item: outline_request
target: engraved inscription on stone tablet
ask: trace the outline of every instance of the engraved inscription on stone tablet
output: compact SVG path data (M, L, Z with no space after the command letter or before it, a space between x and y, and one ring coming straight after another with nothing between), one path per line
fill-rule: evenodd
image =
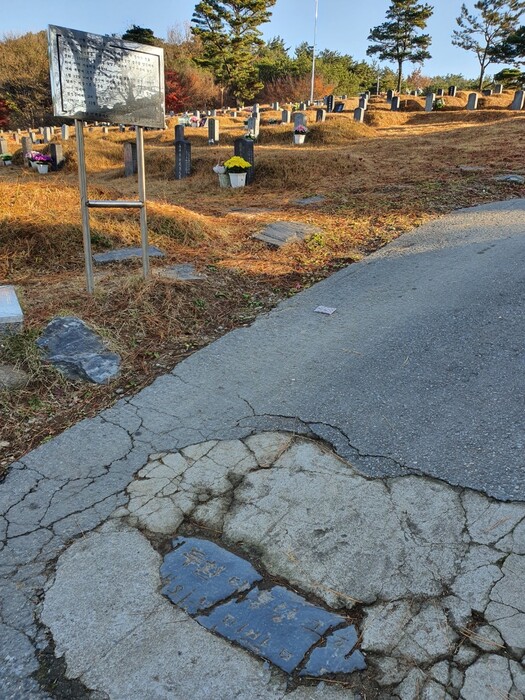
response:
M164 74L162 49L123 41L113 37L101 36L60 27L49 26L49 44L54 112L55 116L164 128Z

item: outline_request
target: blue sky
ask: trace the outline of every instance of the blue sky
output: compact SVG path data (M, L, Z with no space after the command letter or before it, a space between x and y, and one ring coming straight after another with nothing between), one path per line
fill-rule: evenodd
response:
M4 6L0 14L0 34L11 33L18 34L42 29L51 24L102 34L122 34L132 23L151 28L157 36L164 37L169 27L190 21L197 0L154 0L150 3L140 0L51 0L47 2L33 0L3 1ZM318 49L328 48L352 55L356 60L366 58L367 38L370 28L382 22L390 0L319 0ZM428 75L451 73L461 73L468 77L475 77L478 73L478 63L474 55L452 46L450 40L462 0L429 0L434 6L434 14L427 28L434 40L430 49L433 58L424 64L423 72ZM305 40L312 44L315 0L276 0L271 22L264 26L265 39L279 35L283 37L287 46L294 47ZM500 69L492 65L488 73L495 72ZM466 0L470 8L475 0Z

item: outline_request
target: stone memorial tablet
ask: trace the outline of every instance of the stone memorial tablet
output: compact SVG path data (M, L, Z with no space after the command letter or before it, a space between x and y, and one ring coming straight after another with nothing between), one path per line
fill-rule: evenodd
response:
M50 25L48 34L54 116L83 120L100 121L116 124L130 124L164 129L164 78L163 49L125 41L114 37L98 35Z

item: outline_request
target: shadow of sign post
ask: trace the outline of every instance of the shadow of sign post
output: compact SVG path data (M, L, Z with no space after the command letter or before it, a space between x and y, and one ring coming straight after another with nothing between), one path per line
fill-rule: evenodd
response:
M164 72L163 49L124 41L114 37L102 36L56 26L48 26L48 41L51 83L54 115L75 121L87 290L91 294L94 290L89 214L89 208L139 208L140 214L143 275L146 279L149 273L143 127L165 129L164 102ZM136 134L139 201L90 200L88 196L83 127L86 120L134 126Z

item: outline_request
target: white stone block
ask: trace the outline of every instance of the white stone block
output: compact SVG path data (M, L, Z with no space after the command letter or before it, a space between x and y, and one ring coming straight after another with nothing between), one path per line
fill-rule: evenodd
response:
M21 330L23 322L23 313L18 300L15 290L13 286L6 285L0 287L0 335L5 333L16 332Z

